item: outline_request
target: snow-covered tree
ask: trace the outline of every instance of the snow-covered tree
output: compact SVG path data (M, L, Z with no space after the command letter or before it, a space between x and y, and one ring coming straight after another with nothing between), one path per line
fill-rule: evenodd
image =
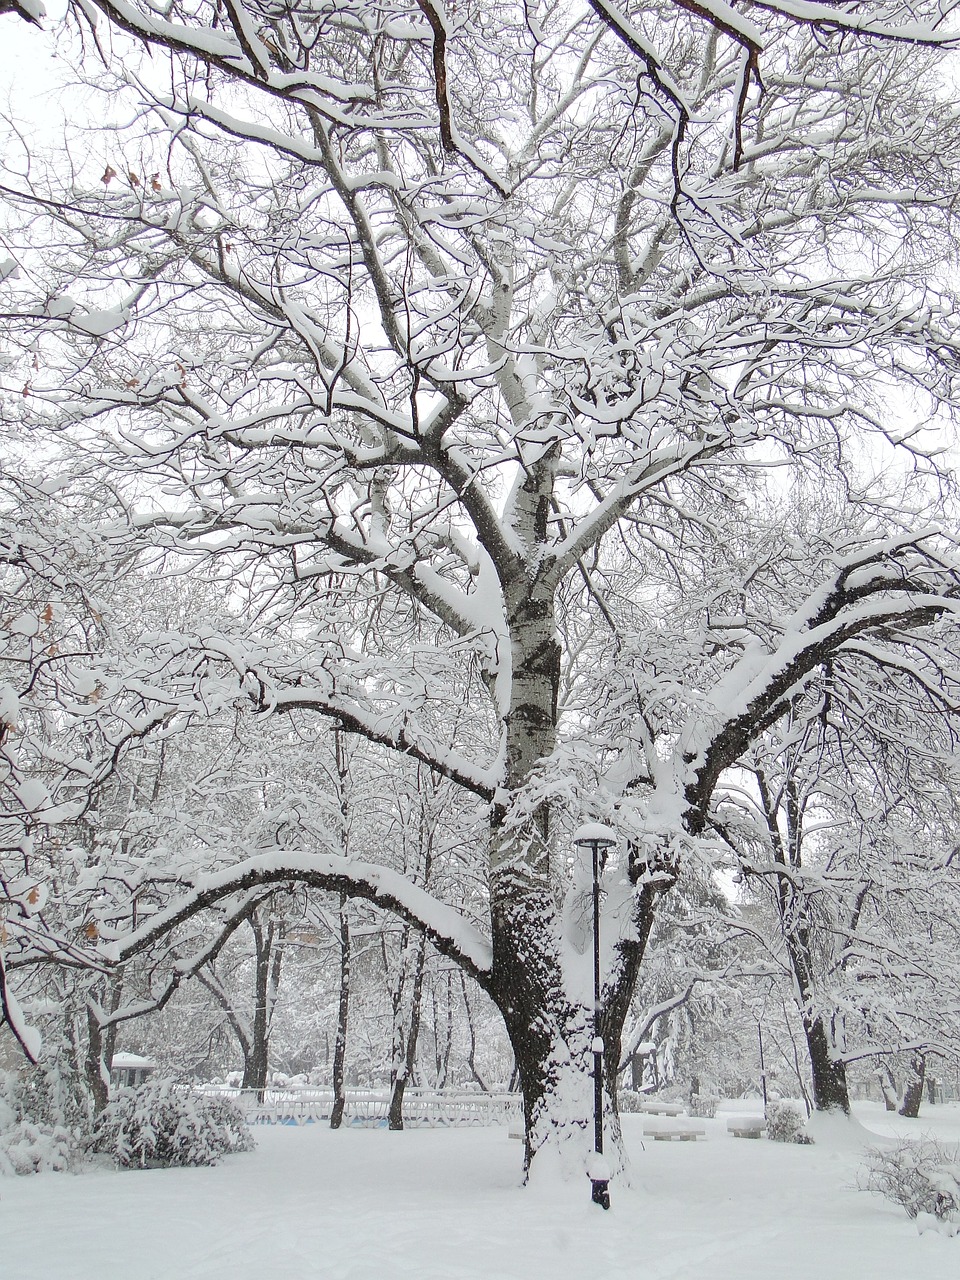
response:
M34 149L5 193L17 215L3 287L13 344L4 377L11 414L49 450L49 469L66 493L92 473L110 482L114 506L93 522L100 537L164 551L163 569L217 584L221 617L140 634L134 661L112 681L102 716L137 717L138 732L246 711L258 723L312 715L411 758L459 790L484 916L441 898L388 862L277 841L173 862L184 892L144 924L104 910L97 927L114 963L160 947L196 914L293 881L389 907L486 991L504 1015L525 1099L528 1160L546 1143L581 1154L587 1144L593 1028L591 969L568 833L584 816L614 823L623 839L605 880L603 1035L609 1084L655 909L684 859L709 859L719 838L711 816L719 780L826 670L841 691L848 653L909 689L923 685L952 618L960 579L936 484L937 414L956 406L957 320L949 273L960 131L938 58L951 35L941 3L835 6L780 0L729 6L713 0L454 6L258 0L168 6L79 0L73 12L112 127L76 135L68 157ZM845 514L833 528L782 524L783 490L802 483L840 492ZM918 469L914 488L868 484L868 472L903 459ZM576 688L600 666L608 673L606 706L579 705Z
M893 678L877 679L855 649L837 660L847 665L843 694L834 702L834 669L818 684L811 684L777 728L757 744L737 783L730 779L715 818L733 852L744 899L752 905L758 943L782 973L799 1013L808 1050L814 1106L849 1110L847 1065L906 1052L921 1063L928 1047L955 1054L957 976L952 961L957 900L955 727L943 710L955 701L954 679L943 665L927 670L910 691ZM917 653L917 677L930 655Z

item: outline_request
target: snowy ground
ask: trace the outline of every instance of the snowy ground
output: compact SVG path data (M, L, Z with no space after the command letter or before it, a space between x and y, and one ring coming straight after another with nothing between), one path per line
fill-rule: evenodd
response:
M0 1280L407 1280L753 1280L955 1280L960 1274L960 1239L919 1233L903 1212L856 1188L859 1148L851 1138L830 1134L812 1148L730 1137L721 1119L706 1122L708 1138L693 1143L641 1142L641 1117L628 1116L625 1125L633 1166L633 1187L613 1186L614 1208L608 1215L589 1204L589 1187L552 1183L517 1189L521 1145L500 1128L468 1131L329 1131L321 1126L261 1129L256 1153L231 1157L215 1169L59 1174L0 1179ZM933 1107L916 1123L889 1119L880 1108L859 1108L859 1119L878 1134L927 1132L960 1140L960 1107Z

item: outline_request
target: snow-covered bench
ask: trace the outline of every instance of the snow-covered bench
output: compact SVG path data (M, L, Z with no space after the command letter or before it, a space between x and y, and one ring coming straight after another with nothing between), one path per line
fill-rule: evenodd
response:
M746 1115L742 1116L732 1116L727 1119L726 1124L728 1132L737 1137L759 1139L766 1130L766 1118L761 1115Z
M644 1122L643 1133L645 1137L652 1137L657 1141L695 1141L697 1137L704 1137L706 1133L705 1126L686 1117L675 1116L666 1118L651 1117Z
M649 1115L657 1115L671 1117L676 1117L682 1115L685 1109L682 1103L675 1103L654 1099L645 1099L639 1103L639 1110L643 1113Z

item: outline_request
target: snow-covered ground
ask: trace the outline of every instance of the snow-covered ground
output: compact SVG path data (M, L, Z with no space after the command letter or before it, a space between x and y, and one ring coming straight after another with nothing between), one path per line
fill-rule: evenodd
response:
M589 1204L589 1185L558 1184L548 1177L527 1190L518 1189L520 1146L504 1129L330 1132L320 1125L261 1129L258 1150L210 1169L89 1172L0 1179L0 1279L5 1280L410 1280L743 1280L953 1280L960 1275L960 1239L919 1232L902 1211L855 1187L861 1151L854 1135L831 1130L814 1146L789 1146L728 1136L722 1119L706 1122L707 1138L693 1142L642 1142L642 1117L627 1116L624 1123L633 1166L633 1186L613 1185L614 1208L608 1215ZM932 1107L915 1123L887 1117L879 1107L859 1107L859 1119L877 1134L927 1133L960 1140L960 1107Z

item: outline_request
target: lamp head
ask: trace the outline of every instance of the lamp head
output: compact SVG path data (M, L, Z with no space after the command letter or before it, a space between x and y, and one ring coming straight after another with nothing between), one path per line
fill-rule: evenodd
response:
M589 849L596 847L598 851L607 850L617 844L617 834L611 827L598 823L586 823L579 827L573 834L572 841L578 847Z

